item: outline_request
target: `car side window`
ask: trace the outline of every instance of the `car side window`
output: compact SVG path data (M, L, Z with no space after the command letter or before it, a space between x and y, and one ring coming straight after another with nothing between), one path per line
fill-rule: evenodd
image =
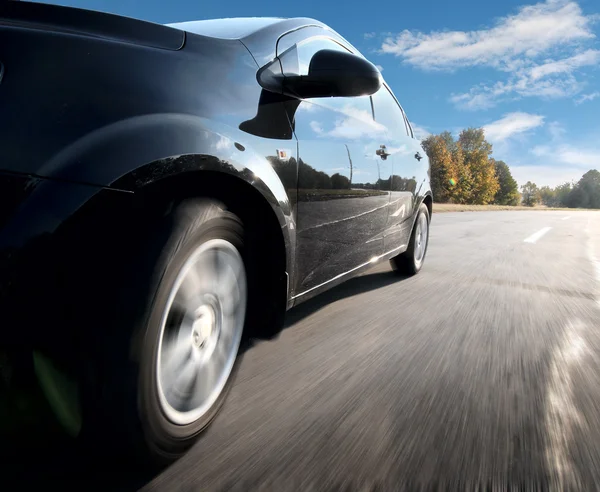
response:
M383 84L379 91L372 96L373 100L374 112L375 121L379 124L385 126L390 135L405 136L412 136L410 127L403 111L387 87Z
M362 96L358 97L342 97L314 98L303 100L296 114L308 111L311 115L310 122L304 122L311 125L311 133L315 136L335 138L359 138L372 134L376 129L372 111L370 96ZM333 39L322 36L315 36L299 42L280 55L283 75L307 75L310 61L315 53L324 49L336 50L346 52L351 52ZM338 116L321 111L320 108L334 111ZM303 124L296 117L296 124Z
M327 49L330 50L334 50L348 53L350 51L338 43L331 39L321 37L320 37L307 40L300 43L297 46L299 65L299 75L308 75L308 70L310 62L314 54L321 50Z
M307 75L309 65L313 55L320 50L327 49L345 52L350 51L332 39L322 36L315 36L301 41L295 44L279 56L281 63L283 74L294 75Z

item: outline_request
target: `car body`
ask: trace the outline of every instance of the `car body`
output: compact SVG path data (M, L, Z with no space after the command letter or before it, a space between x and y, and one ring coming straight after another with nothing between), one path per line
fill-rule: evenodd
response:
M249 234L253 263L248 265L248 319L262 319L253 336L272 336L282 328L284 311L382 261L403 255L409 247L423 205L431 216L432 199L427 158L394 94L381 78L377 92L349 97L298 97L277 88L279 81L309 75L314 55L324 49L332 60L346 60L330 51L355 55L347 58L362 68L377 70L349 43L326 25L312 19L230 19L184 23L165 26L92 11L24 2L9 2L0 7L0 235L0 302L4 321L0 330L0 345L12 350L39 350L68 369L78 367L70 354L81 351L81 333L94 331L94 340L103 338L102 328L93 324L93 317L111 307L104 304L132 258L140 256L145 245L136 241L142 228L148 229L156 217L168 215L172 203L180 195L214 198L236 214Z

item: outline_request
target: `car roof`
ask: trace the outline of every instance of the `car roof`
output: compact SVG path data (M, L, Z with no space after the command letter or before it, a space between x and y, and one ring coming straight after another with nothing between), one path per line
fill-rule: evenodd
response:
M326 27L320 22L312 19L302 18L252 17L243 17L241 18L234 18L212 19L180 22L167 24L167 26L183 30L192 33L222 39L243 39L269 27L275 27L280 23L282 31L286 31L291 27L293 28L311 24Z

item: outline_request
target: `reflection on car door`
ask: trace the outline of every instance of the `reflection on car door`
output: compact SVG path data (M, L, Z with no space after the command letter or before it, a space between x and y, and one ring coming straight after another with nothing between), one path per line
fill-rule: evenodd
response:
M386 252L402 247L408 242L412 226L412 219L419 190L426 178L426 159L422 159L424 152L420 145L419 141L412 137L412 131L403 111L388 87L384 84L377 93L372 96L375 120L380 125L385 128L386 138L386 151L390 154L388 158L391 164L391 173L385 176L385 189L391 192L388 222L384 240Z
M303 100L290 117L298 140L299 158L297 221L297 269L298 277L297 292L301 293L315 288L337 276L368 262L383 251L383 233L387 223L389 192L382 189L380 175L391 172L391 165L376 157L377 146L372 142L377 141L380 127L374 123L370 96L347 98L319 98ZM319 37L297 43L281 57L284 73L306 74L312 54L322 49L347 50L331 39Z

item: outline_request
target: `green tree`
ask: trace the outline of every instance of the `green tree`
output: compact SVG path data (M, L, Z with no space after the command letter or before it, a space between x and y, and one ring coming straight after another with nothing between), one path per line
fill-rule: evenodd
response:
M338 173L336 173L331 176L331 187L334 189L349 189L350 187L350 181L347 177L342 175Z
M587 208L600 209L600 172L594 169L585 173L576 185L575 185L568 198L569 206L581 208Z
M501 205L509 205L513 206L518 205L520 197L518 189L518 185L516 181L513 177L508 166L504 161L491 159L494 165L497 180L499 184L499 188L494 198L494 203Z
M492 145L485 140L484 131L480 128L469 128L464 130L460 133L458 141L464 157L464 164L469 170L471 185L470 202L476 204L487 204L492 202L500 187L496 174L495 166L490 158L492 151Z
M553 207L560 206L557 199L556 190L548 186L542 186L539 190L539 194L541 202L545 205L549 207Z
M536 184L529 181L521 187L522 191L522 199L524 205L532 207L536 205L540 200L540 195L539 190Z
M573 187L572 183L567 182L563 184L556 187L554 191L555 195L556 203L557 206L565 207L569 207L569 197L572 191Z

